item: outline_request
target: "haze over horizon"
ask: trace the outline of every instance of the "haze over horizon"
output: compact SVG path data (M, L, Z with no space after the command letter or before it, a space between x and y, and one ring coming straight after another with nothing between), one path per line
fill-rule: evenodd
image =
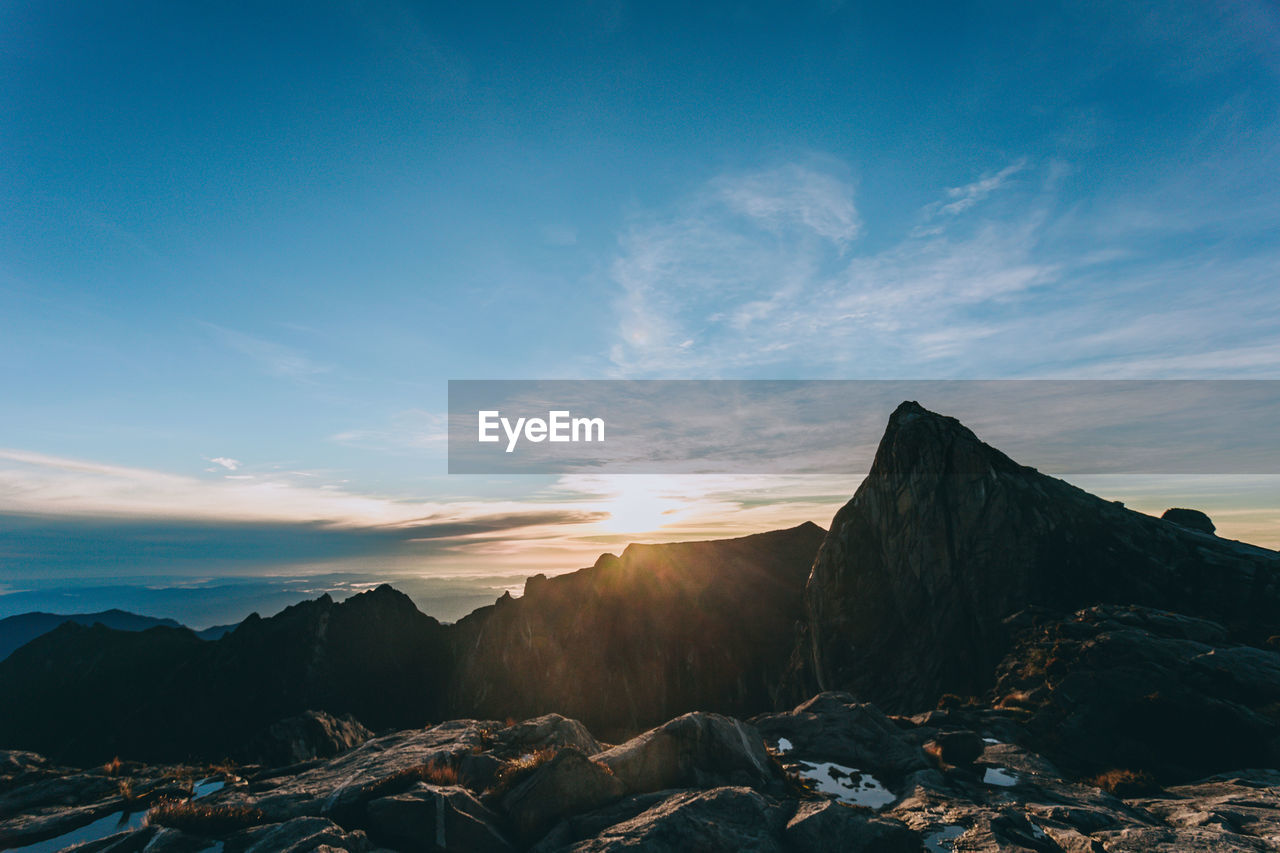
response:
M66 601L75 611L124 606L203 625L312 593L403 577L419 602L467 610L536 572L576 569L630 542L733 536L830 518L858 485L844 477L447 476L445 465L446 380L469 378L938 378L1280 378L1280 9L1261 0L1157 4L851 3L630 4L623 0L477 7L374 0L335 3L40 5L0 10L0 362L0 616ZM1273 476L1095 476L1071 482L1149 513L1184 504L1207 510L1224 536L1280 546L1280 480Z

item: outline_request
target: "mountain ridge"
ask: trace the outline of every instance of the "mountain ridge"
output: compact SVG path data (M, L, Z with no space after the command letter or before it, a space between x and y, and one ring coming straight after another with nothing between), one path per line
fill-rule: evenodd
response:
M14 615L0 619L0 660L7 658L12 652L39 636L49 632L68 621L87 626L98 623L117 630L138 631L157 626L174 628L188 627L171 618L146 616L116 608L92 613L61 614L33 611ZM233 629L235 625L219 625L200 630L192 629L197 636L205 640L216 640Z
M189 630L159 627L135 634L65 624L0 661L0 745L42 750L56 760L92 763L120 755L160 760L239 755L277 720L310 711L349 715L373 730L413 727L452 717L520 718L555 712L578 717L606 738L622 738L690 710L746 716L801 704L819 691L844 690L893 712L927 711L947 694L977 702L995 688L998 671L1025 671L1004 659L1016 652L1017 613L1033 611L1065 625L1079 608L1109 603L1178 610L1222 622L1224 650L1248 643L1260 648L1277 627L1280 554L1127 509L1017 463L954 420L907 401L892 414L870 472L825 533L815 523L733 539L627 547L621 556L603 554L593 566L553 577L530 576L519 600L507 594L449 626L420 613L409 598L386 584L336 604L328 594L264 618L255 613L217 643L201 643ZM1270 713L1258 701L1268 690L1266 669L1225 719ZM1200 703L1202 670L1194 671L1180 694ZM1030 684L1057 684L1033 673L1018 676ZM1139 653L1159 652L1159 642L1142 640ZM1051 704L1030 713L1071 715ZM1271 731L1264 719L1250 731ZM998 701L1021 702L1012 691Z

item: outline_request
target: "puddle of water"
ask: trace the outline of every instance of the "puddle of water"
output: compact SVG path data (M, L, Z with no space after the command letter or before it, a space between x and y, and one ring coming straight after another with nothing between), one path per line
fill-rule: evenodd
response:
M56 837L19 848L12 849L10 853L54 853L67 847L84 842L93 841L128 830L135 830L143 826L146 810L126 814L122 811L110 814Z
M967 831L961 826L944 826L940 830L924 835L923 840L925 848L932 853L948 853L954 849L954 840Z
M226 784L224 780L211 778L202 780L193 786L192 800L201 798L222 789Z
M864 806L877 810L895 801L897 797L871 775L858 770L829 762L812 764L802 763L799 771L801 776L812 781L819 792L835 796L843 802Z
M1018 779L1004 768L995 768L989 767L984 770L983 783L989 785L1003 787L1012 787L1018 785Z
M781 754L789 753L793 748L792 742L785 738L780 738L777 742L777 751Z

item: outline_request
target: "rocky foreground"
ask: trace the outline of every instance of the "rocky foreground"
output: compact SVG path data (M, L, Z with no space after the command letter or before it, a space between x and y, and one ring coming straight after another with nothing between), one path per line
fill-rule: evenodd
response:
M51 766L35 753L0 752L0 848L122 853L137 851L465 851L501 853L512 851L922 851L1259 851L1280 849L1280 772L1245 768L1162 788L1147 773L1113 772L1079 780L1023 745L1025 710L962 706L907 717L889 716L845 693L823 693L792 710L743 721L715 714L689 713L616 746L600 743L579 722L554 714L515 723L462 720L365 739L366 734L320 714L292 732L293 747L342 753L281 768L113 764L80 772ZM1168 749L1181 750L1199 734L1188 728Z

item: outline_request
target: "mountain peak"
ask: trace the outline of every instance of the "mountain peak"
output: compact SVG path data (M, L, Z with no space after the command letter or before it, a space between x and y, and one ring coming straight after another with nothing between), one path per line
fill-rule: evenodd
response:
M1013 461L956 420L907 400L891 416L871 470L850 502L838 512L813 568L806 592L811 687L846 690L894 709L915 710L930 705L941 693L974 694L988 688L993 669L1008 647L1003 618L1030 605L1066 612L1104 601L1123 601L1206 616L1262 639L1275 626L1280 599L1252 594L1250 583L1238 580L1275 570L1275 555L1260 551L1248 558L1236 544L1209 540L1201 533L1128 510ZM1245 559L1250 568L1237 574L1219 569Z
M1021 468L1003 453L980 440L975 433L955 418L930 411L915 401L903 401L890 417L876 454L869 476L900 474L987 474L994 468Z

